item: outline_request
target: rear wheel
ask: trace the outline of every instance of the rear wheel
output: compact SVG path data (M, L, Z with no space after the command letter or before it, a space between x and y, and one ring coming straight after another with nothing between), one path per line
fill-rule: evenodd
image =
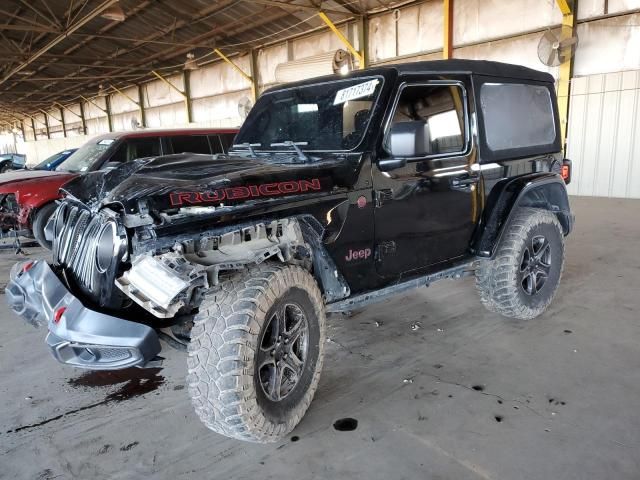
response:
M322 366L325 332L325 316L321 294L315 281L309 272L297 266L267 263L247 270L225 281L205 299L195 319L189 346L188 369L189 392L197 414L207 427L226 436L253 442L275 442L290 432L299 422L308 408L317 387Z
M530 319L538 316L548 307L555 295L562 274L564 259L564 240L562 228L555 214L547 210L531 208L520 208L507 226L493 259L479 259L476 271L476 286L483 304L491 311L510 317L522 319Z
M12 166L11 163L7 162L0 165L0 173L5 173L12 170Z
M33 218L32 227L34 237L42 247L51 250L52 246L52 242L46 239L44 231L48 221L56 210L57 204L54 202L45 205L37 210Z

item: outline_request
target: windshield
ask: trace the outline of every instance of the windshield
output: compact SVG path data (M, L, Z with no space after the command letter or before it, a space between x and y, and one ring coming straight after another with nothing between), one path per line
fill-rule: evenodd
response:
M258 100L235 140L236 145L251 144L255 151L291 150L282 147L294 141L304 151L330 151L351 150L359 144L367 129L373 108L382 86L382 79L377 77L366 77L324 83L275 91L264 95Z
M85 144L81 147L54 170L58 171L83 172L92 170L99 165L98 164L103 155L113 144L115 140L113 139L104 139L95 143L91 141Z
M55 154L49 157L42 162L33 167L34 170L44 170L50 167L50 165L54 164L69 154L69 151L63 151Z

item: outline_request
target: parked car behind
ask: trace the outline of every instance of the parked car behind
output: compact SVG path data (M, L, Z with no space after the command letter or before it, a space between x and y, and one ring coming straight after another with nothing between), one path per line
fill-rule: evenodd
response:
M33 167L32 166L32 170L47 170L51 171L55 170L58 166L68 158L76 151L79 150L76 148L70 148L57 153L49 157L42 162Z
M26 155L22 154L12 153L5 154L0 154L0 174L12 170L21 169L25 168L26 162Z
M233 129L178 129L174 130L151 130L111 133L98 136L87 142L61 164L54 171L40 170L24 170L0 174L0 226L3 232L14 229L26 235L31 235L45 248L51 248L51 242L45 238L44 227L56 207L60 187L70 180L83 173L114 167L126 162L140 158L177 153L190 153L211 154L226 153L231 146L237 130Z

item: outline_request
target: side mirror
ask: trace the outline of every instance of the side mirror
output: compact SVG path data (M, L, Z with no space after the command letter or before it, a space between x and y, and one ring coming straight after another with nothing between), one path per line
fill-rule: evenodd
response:
M428 124L423 120L417 121L393 123L389 133L388 142L389 150L392 157L413 157L430 155L432 151L430 133Z
M385 172L394 170L405 166L407 162L406 158L389 158L385 159L380 159L378 162L378 166L379 170Z

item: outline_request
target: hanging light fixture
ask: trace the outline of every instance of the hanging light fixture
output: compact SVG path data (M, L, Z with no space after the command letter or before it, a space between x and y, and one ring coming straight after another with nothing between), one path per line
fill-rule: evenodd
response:
M105 9L102 13L101 17L109 20L121 22L126 19L126 14L118 2Z
M100 84L99 87L97 94L97 96L102 97L103 97L107 96L107 92L108 93L103 84Z
M191 52L187 53L187 59L184 64L184 70L192 71L200 68L195 59L195 55Z
M275 70L275 78L278 83L285 83L319 76L335 74L345 74L353 70L353 60L349 52L339 49L339 50L327 52L278 64Z
M334 73L344 75L348 74L349 72L353 70L353 59L350 53L341 49L336 51L333 60L333 69Z

